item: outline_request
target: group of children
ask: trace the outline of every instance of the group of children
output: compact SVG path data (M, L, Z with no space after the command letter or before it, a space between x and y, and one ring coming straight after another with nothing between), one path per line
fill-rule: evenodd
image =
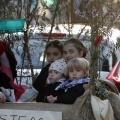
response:
M46 46L45 51L48 63L48 65L43 68L35 81L31 89L26 89L24 92L17 101L20 102L30 102L34 100L36 100L36 102L58 103L73 104L78 97L84 94L85 90L83 86L85 85L83 84L88 84L89 80L89 64L87 60L85 58L86 54L86 50L84 46L78 39L72 38L68 40L67 40L64 46L60 42L56 40L51 42Z
M47 81L48 79L48 84L44 92L39 94L36 101L39 102L59 103L72 104L73 104L78 97L84 94L85 90L83 86L83 85L88 83L89 81L89 64L87 60L83 58L72 58L66 65L66 61L63 59L61 59L57 60L50 65L49 69L49 73Z
M64 68L64 71L60 71L56 69L53 67L52 71L56 71L58 73L62 73L61 76L61 77L64 81L61 82L54 87L54 91L50 95L44 96L47 100L47 102L52 103L58 103L73 104L78 97L84 94L85 90L83 86L83 85L88 83L89 81L89 65L86 59L82 58L74 58L70 60L66 66L66 68ZM59 77L56 77L56 82L60 82L58 81L62 79L59 79L60 76L57 76ZM64 72L65 74L67 69L66 79L65 79L64 75L65 77ZM52 64L56 63L57 62L58 64L61 65L57 61L60 61L58 60ZM49 70L50 73L51 71L51 69L52 63ZM57 94L53 94L54 92L58 92ZM54 84L56 83L51 83ZM39 102L41 102L40 100ZM49 79L49 76L48 77Z

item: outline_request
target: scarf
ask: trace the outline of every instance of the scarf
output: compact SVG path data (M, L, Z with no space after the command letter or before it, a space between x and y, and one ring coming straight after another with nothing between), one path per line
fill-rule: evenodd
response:
M67 78L62 78L60 79L56 82L61 82L61 83L65 81L66 79ZM47 78L47 84L51 84L50 80Z
M64 89L65 89L65 91L69 88L71 88L79 84L83 84L83 83L91 81L90 80L90 78L80 78L82 79L74 80L75 81L68 80L62 83L55 88L55 90Z

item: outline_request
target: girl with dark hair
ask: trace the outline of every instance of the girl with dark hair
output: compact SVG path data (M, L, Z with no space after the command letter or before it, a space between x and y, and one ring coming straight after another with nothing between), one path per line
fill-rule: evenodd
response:
M48 64L42 69L40 73L36 79L33 83L33 85L31 89L26 89L25 93L22 95L18 101L19 102L30 102L32 101L37 97L38 93L42 93L44 91L47 84L48 71L51 63L55 62L54 61L59 59L62 58L63 52L63 44L61 43L59 42L61 41L55 40L50 42L46 45L45 52Z
M48 71L50 64L54 62L54 61L59 59L63 57L66 61L67 62L73 58L78 57L85 57L86 55L86 49L80 40L73 38L68 39L65 43L64 46L58 41L57 40L53 41L52 41L49 43L47 45L45 49L46 57L47 57L48 65L45 66L41 71L37 78L33 84L33 85L32 89L27 89L26 91L21 97L18 101L19 102L30 102L34 100L36 97L37 99L37 95L41 93L45 90L45 87L47 84Z

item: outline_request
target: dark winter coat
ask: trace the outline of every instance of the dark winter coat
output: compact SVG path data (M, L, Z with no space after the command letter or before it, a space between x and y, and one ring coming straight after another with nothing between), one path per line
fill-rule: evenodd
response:
M53 84L48 84L47 87L46 87L44 92L43 93L39 93L36 100L38 102L49 102L47 100L47 96L50 96L51 95L55 97L56 96L60 95L64 93L64 90L63 89L55 90L55 88L62 82L57 82Z
M60 103L69 104L73 104L79 96L83 95L85 91L84 87L82 86L85 84L86 84L88 83L83 83L83 84L79 84L73 87L69 88L68 89L64 94L57 96L57 100L56 103Z
M37 77L35 81L33 83L33 87L40 93L42 93L44 90L46 86L46 81L48 76L48 72L50 64L47 65L42 69L40 73Z

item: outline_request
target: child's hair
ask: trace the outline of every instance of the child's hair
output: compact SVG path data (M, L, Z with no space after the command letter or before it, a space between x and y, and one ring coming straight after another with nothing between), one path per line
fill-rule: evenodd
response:
M68 63L67 68L68 72L74 69L80 69L84 71L86 75L85 77L88 77L89 75L89 70L90 70L89 66L89 62L84 58L79 58L78 57L71 59Z
M71 38L67 40L64 44L65 45L69 43L73 44L76 49L80 52L82 49L83 51L83 56L81 56L85 58L86 56L86 48L80 40L75 38Z
M54 47L58 49L62 54L63 52L63 45L60 41L56 40L52 41L51 41L46 45L45 50L45 51L50 47Z

